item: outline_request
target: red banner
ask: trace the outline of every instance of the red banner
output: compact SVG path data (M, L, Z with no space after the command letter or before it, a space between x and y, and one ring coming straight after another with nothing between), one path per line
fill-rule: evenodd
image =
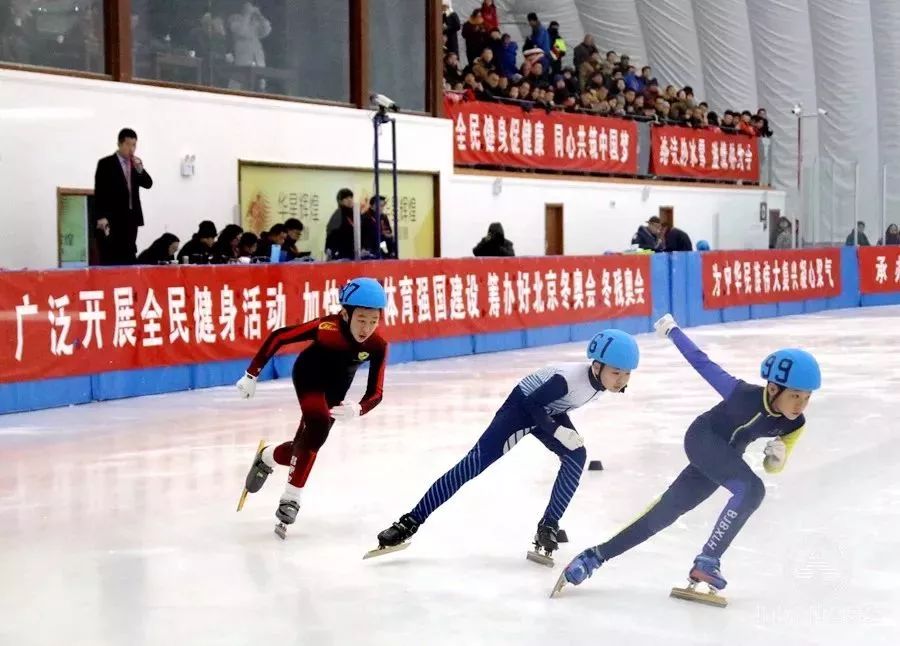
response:
M864 294L871 294L900 292L900 246L884 246L868 247L862 246L857 248L857 253L860 278L860 291Z
M251 266L184 266L33 272L0 272L0 382L22 381L144 367L185 364L250 357L271 330L339 311L339 288L353 276L370 275L383 281L388 297L382 331L388 340L397 341L508 330L651 314L650 258L644 255L612 256L490 259L448 259L354 263L259 265Z
M669 177L756 182L760 179L759 146L758 138L740 134L728 134L714 131L672 126L653 126L651 130L650 174L662 177Z
M474 164L534 169L567 170L582 172L635 175L638 171L637 149L638 133L634 122L622 119L600 117L554 111L548 113L538 107L526 113L521 107L494 103L478 102L455 103L445 100L445 114L454 122L454 161L458 164Z
M732 306L784 302L838 296L841 290L840 248L820 248L807 250L708 252L701 254L704 309L715 309Z

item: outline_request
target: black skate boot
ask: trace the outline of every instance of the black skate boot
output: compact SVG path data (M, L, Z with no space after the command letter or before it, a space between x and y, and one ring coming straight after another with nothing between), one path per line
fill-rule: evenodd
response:
M279 522L274 531L281 539L285 539L287 526L295 522L300 506L296 500L288 499L282 499L275 514Z
M528 552L527 558L535 562L552 568L554 564L552 557L552 553L558 549L558 534L559 530L557 522L552 520L542 520L538 525L536 534L534 540L534 550Z
M267 478L274 470L262 461L262 453L265 448L265 441L261 440L257 448L254 459L245 480L245 485L238 503L237 511L241 511L245 503L248 494L257 492L261 489Z
M420 523L413 518L410 514L406 514L388 528L378 534L379 547L367 553L364 557L364 559L382 555L404 549L409 546L408 540L417 532Z

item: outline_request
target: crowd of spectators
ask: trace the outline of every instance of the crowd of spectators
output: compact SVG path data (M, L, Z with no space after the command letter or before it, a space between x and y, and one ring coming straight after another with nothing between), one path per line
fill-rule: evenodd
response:
M662 123L766 137L771 136L766 111L726 110L720 115L696 97L691 87L661 86L649 65L638 66L628 55L613 51L601 52L589 34L570 52L556 20L545 26L534 11L526 16L531 30L522 47L523 62L518 63L518 47L509 34L501 32L494 0L483 0L482 6L474 10L465 22L444 2L444 87L446 95L455 101L495 101L526 104L547 109L640 119ZM460 52L460 36L466 59L464 67Z

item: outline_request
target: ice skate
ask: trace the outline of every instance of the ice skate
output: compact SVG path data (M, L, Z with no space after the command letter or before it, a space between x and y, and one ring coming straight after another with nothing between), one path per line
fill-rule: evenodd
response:
M544 520L539 523L534 540L534 549L528 552L526 556L527 559L548 567L553 567L554 563L552 553L558 549L558 538L559 530L557 522Z
M262 461L262 452L265 447L265 440L260 440L256 451L255 456L245 481L245 486L239 500L237 511L241 511L245 503L248 493L254 493L258 492L264 483L268 475L272 473L272 469Z
M387 554L405 549L409 546L409 540L416 532L420 524L410 514L406 514L388 528L378 534L379 547L366 553L362 559L366 559Z
M567 584L578 585L583 582L592 575L593 571L600 567L604 560L595 548L588 548L573 559L564 569L557 581L550 595L551 598L555 597L563 588Z
M695 558L694 565L689 574L689 585L685 588L672 588L670 596L681 599L722 607L727 606L727 599L717 594L728 584L720 572L720 562L718 558L700 555ZM697 591L696 586L701 583L707 585L707 592Z
M283 498L280 502L275 514L279 522L276 526L274 531L281 539L285 539L287 526L293 524L299 511L300 505L296 500Z

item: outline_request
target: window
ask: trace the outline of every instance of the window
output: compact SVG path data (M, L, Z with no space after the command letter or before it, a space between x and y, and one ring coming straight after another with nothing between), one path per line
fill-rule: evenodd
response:
M103 73L105 69L103 39L103 0L0 0L0 61L4 62L91 72Z
M349 0L132 0L134 76L140 78L289 96L349 102L350 92L349 69Z
M369 36L370 92L388 95L401 109L424 111L426 104L426 0L369 0Z

